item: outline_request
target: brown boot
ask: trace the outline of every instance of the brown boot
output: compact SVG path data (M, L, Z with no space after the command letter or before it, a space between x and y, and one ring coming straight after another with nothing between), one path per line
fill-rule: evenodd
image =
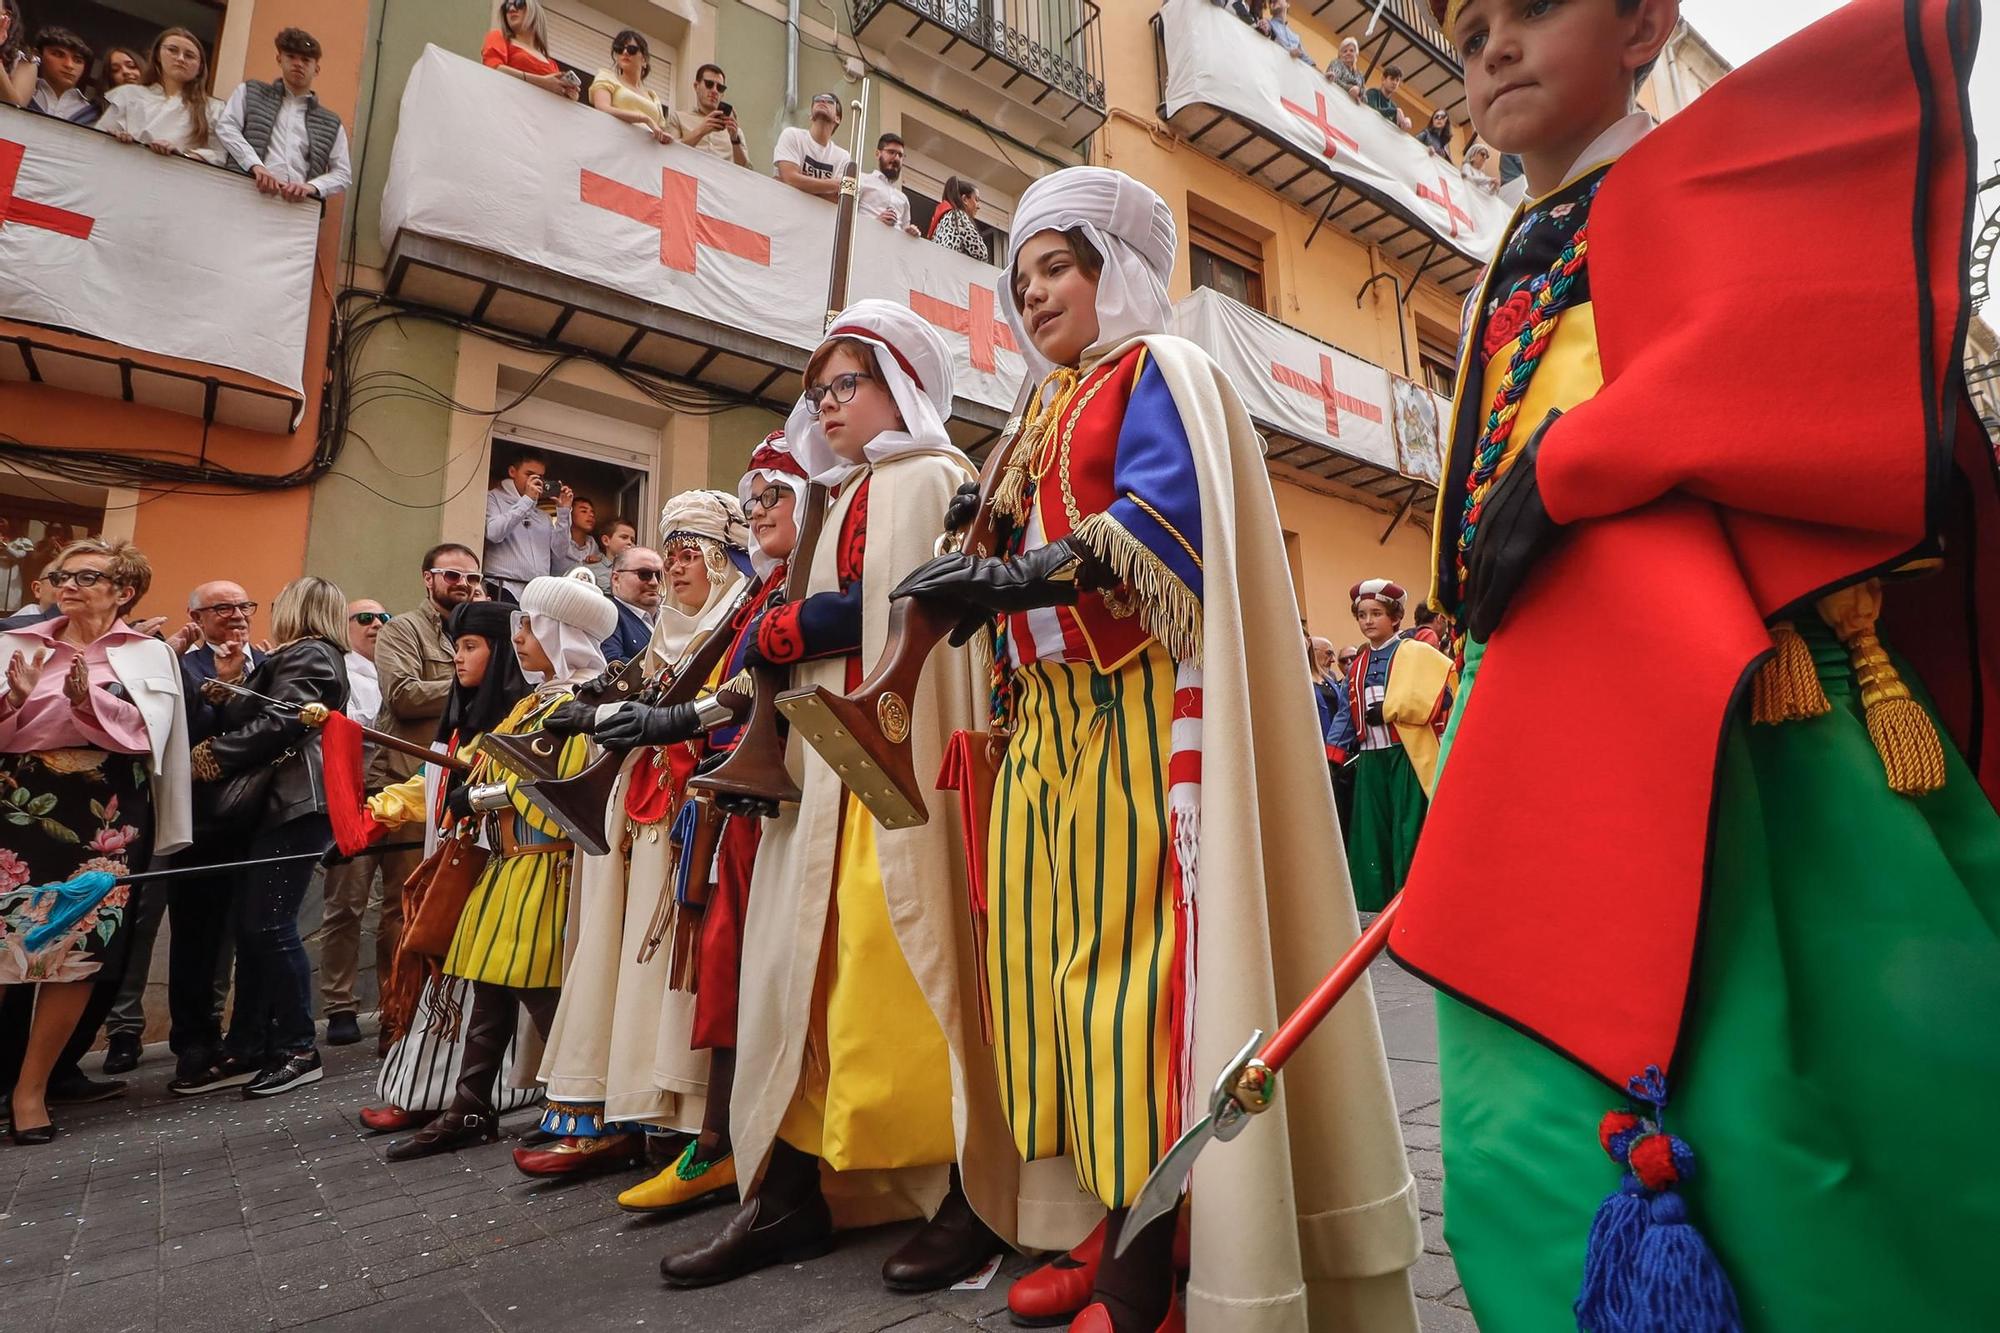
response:
M404 1162L442 1153L455 1151L463 1147L496 1142L499 1136L496 1118L482 1111L461 1112L453 1109L441 1113L409 1138L397 1141L388 1148L385 1155L391 1161Z
M665 1256L660 1265L663 1278L671 1286L689 1288L720 1284L776 1264L799 1262L826 1254L833 1246L833 1225L828 1207L819 1187L819 1160L780 1141L774 1144L771 1163L757 1192L744 1203L716 1237L693 1251Z
M974 1212L963 1190L957 1166L951 1170L951 1187L936 1214L883 1264L882 1281L892 1291L915 1293L946 1289L974 1274L1003 1247L1001 1241Z
M385 1155L392 1161L407 1161L499 1139L498 1118L492 1103L493 1091L506 1051L514 1036L517 1010L514 996L503 988L475 982L471 1010L464 1027L464 1050L460 1066L460 1075L451 1106L408 1139L392 1144Z

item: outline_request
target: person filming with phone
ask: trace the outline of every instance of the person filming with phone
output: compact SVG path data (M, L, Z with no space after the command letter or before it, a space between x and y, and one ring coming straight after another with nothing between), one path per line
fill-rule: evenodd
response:
M720 66L709 62L698 69L694 78L696 109L679 113L678 120L681 141L688 146L706 152L720 160L747 167L749 163L740 128L731 105L722 99L727 90L726 75Z
M531 450L523 450L486 496L484 573L516 598L535 577L561 573L570 566L565 554L572 521L573 490L566 484L555 485L556 509L553 519L541 512L540 505L550 489L545 458Z

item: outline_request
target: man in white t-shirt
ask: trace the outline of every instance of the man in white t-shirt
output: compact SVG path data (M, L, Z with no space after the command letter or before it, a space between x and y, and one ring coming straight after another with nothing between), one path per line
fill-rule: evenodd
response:
M681 142L726 162L747 167L749 162L738 122L732 107L721 99L727 90L726 74L719 65L708 63L699 67L694 80L696 107L677 116Z
M862 215L876 217L885 225L898 228L912 236L921 235L911 221L909 198L899 184L904 154L904 143L900 135L887 131L879 137L877 148L878 169L858 176L858 205Z
M852 158L833 139L841 119L841 103L832 93L821 93L812 98L810 130L789 126L781 132L774 153L774 175L783 182L807 193L831 200L838 198L841 177Z

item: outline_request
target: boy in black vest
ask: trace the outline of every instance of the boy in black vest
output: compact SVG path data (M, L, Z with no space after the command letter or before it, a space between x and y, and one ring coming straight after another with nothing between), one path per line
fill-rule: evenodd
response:
M275 38L280 77L269 83L245 82L232 93L215 131L237 166L252 175L261 194L280 196L289 202L322 200L345 191L351 179L348 139L338 114L324 107L311 89L320 67L321 48L318 40L300 28L282 29Z

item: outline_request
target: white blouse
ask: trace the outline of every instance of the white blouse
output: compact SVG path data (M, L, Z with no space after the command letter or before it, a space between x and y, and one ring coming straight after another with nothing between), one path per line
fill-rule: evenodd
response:
M107 133L128 135L140 144L167 143L199 160L221 166L227 157L214 129L224 110L222 102L210 96L207 100L210 133L207 147L189 150L192 128L186 105L179 96L169 99L158 84L146 85L123 85L106 91L106 109L94 128Z

